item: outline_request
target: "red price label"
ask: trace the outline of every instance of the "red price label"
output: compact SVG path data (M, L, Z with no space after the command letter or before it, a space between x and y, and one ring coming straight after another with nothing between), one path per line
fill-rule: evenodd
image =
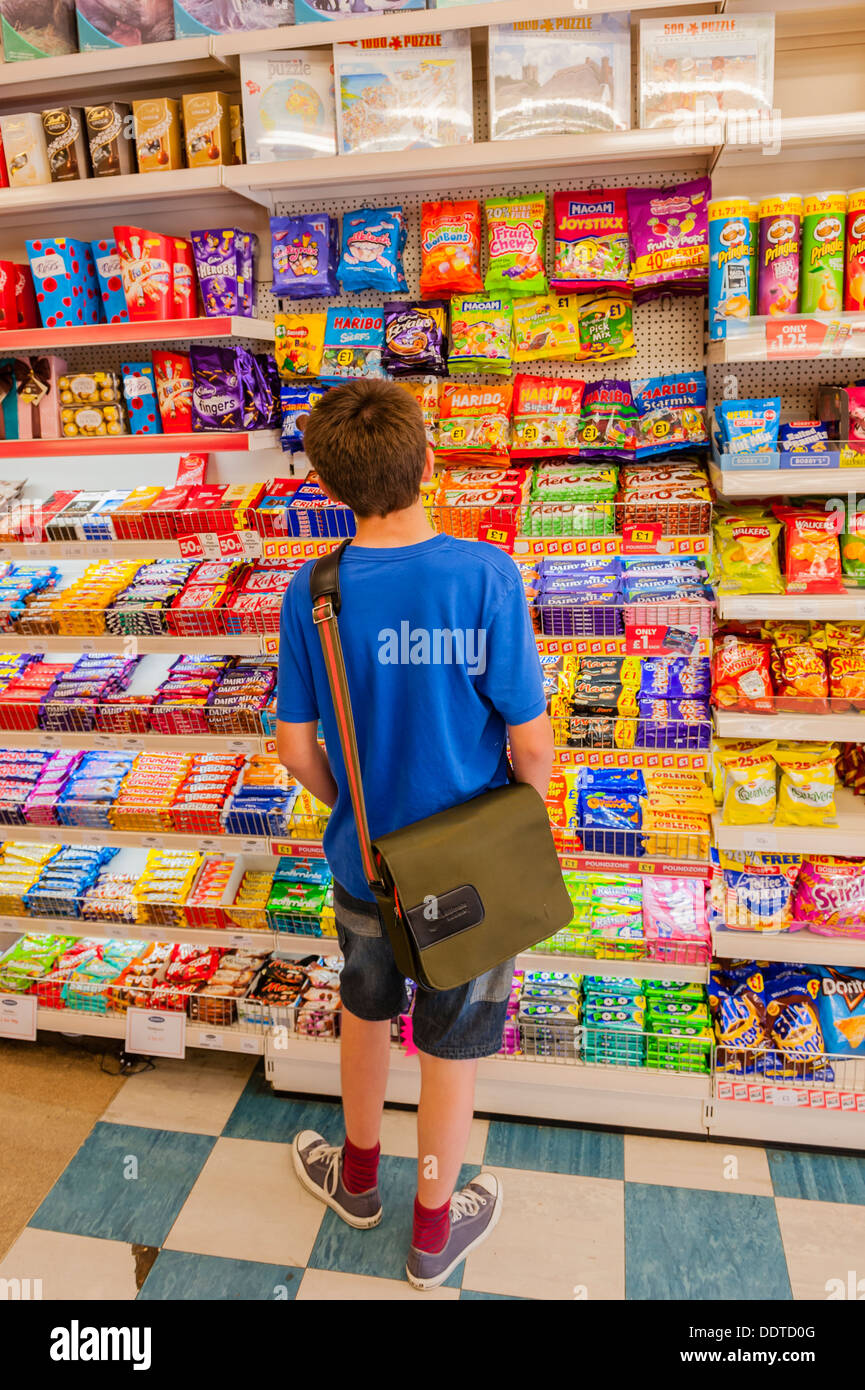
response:
M509 553L513 551L516 535L516 522L505 523L493 522L487 522L480 525L478 531L478 539L492 544Z
M202 558L204 554L204 550L198 537L194 536L181 536L178 540L178 546L180 554L182 558Z
M239 557L243 556L244 550L242 539L237 533L233 532L219 533L218 540L219 552L223 557L228 558L236 556Z
M621 549L623 554L639 554L656 553L658 545L662 537L662 526L660 522L654 522L628 523L623 524Z
M830 347L833 336L830 331L830 326L813 319L798 319L786 320L780 319L775 321L769 320L766 324L766 350L768 359L791 359L827 355L823 350Z

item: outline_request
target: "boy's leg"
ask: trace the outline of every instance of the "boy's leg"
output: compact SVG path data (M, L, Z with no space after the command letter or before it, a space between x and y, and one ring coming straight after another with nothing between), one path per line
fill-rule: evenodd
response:
M340 1062L341 1070L341 1089L347 1139L359 1150L370 1150L378 1145L390 1059L391 1026L390 1020L371 1022L358 1018L343 1006L341 1022Z
M418 1200L425 1209L435 1209L449 1203L463 1162L473 1116L477 1060L449 1060L419 1052L421 1075L421 1090L418 1111Z

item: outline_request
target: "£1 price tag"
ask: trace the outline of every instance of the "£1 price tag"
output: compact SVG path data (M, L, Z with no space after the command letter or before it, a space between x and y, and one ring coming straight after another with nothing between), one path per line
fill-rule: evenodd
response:
M636 523L623 523L621 549L623 554L650 554L656 551L662 535L662 527L660 522L653 521Z

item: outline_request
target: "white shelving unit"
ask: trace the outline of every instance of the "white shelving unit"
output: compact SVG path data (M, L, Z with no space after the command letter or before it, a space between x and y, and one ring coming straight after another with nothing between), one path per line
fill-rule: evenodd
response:
M803 496L818 495L847 497L850 493L860 497L865 490L865 468L807 468L723 470L711 463L710 478L717 492L724 498L763 498L769 496Z
M865 713L849 713L829 712L825 714L783 712L762 715L742 712L716 710L714 714L715 729L719 737L747 739L839 740L843 742L865 742Z
M745 595L718 593L718 617L723 620L785 619L842 620L855 621L865 619L865 589L846 588L844 594L812 595L792 594L770 595Z

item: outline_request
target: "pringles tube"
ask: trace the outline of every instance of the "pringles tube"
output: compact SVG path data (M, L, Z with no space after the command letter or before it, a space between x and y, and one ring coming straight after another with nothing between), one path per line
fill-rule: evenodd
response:
M802 213L802 198L796 194L783 194L761 200L758 206L758 229L757 312L759 316L778 317L796 314L798 306L800 265L800 233Z
M845 192L834 191L808 195L804 201L802 232L801 312L835 311L842 309L844 290L844 247L847 201Z

